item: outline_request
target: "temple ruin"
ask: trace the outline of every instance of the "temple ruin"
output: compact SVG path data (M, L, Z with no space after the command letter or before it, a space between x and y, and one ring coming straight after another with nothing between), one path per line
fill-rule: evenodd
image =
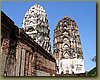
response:
M54 31L54 43L53 50L54 48L53 56L55 57L57 65L57 74L78 74L85 73L84 66L84 61L82 53L82 47L80 39L79 30L78 32L78 27L75 21L70 18L66 16L60 20L57 25L55 30Z

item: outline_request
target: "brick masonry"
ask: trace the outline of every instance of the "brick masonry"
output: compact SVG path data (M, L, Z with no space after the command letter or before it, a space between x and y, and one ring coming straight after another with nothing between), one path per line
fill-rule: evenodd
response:
M2 12L1 13L1 45L2 61L2 76L51 76L56 75L56 71L55 64L56 66L56 61L51 54L48 54L48 52L35 42L34 41L31 37L26 34L23 30L18 28L11 19Z

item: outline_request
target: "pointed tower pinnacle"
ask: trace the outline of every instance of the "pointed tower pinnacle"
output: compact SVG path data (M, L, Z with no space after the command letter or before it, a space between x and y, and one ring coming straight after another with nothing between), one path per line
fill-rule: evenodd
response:
M66 74L74 74L72 73L76 74L85 73L84 67L84 63L83 56L82 47L80 39L79 30L78 32L78 27L75 22L75 21L70 18L66 16L63 16L65 17L61 19L58 23L55 30L54 31L54 50L53 55L55 58L56 59L58 72L56 73L61 74L61 73Z
M43 7L36 3L34 6L33 6L27 11L23 20L22 27L26 33L27 34L32 37L35 42L36 42L42 47L49 53L51 52L50 39L50 35L49 37L50 32L48 23L48 19L45 11L43 8Z

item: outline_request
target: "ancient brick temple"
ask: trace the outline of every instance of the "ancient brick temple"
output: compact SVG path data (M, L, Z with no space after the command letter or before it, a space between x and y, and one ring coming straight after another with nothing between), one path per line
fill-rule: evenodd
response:
M47 53L50 51L48 51L49 49L47 49L47 51L34 41L34 39L29 36L29 35L24 32L24 30L18 28L14 23L7 15L2 12L1 13L1 46L2 60L1 58L2 62L2 76L54 76L56 73L55 64L56 66L56 61L51 55L51 54ZM46 34L47 38L49 37ZM47 47L49 48L49 46Z
M78 76L84 75L85 71L84 66L84 61L83 56L82 47L79 34L78 27L75 21L70 18L66 16L59 21L54 32L54 40L53 53L53 57L51 53L50 38L50 32L48 22L48 18L46 12L43 7L37 4L35 4L35 5L29 8L25 14L24 18L22 22L22 29L19 29L17 25L15 25L13 21L4 13L1 10L1 41L2 65L2 76L69 76L67 75L75 76L79 75Z
M42 6L41 6L37 4L36 4L33 6L28 10L27 11L25 14L25 16L23 20L22 25L23 29L26 33L27 34L32 37L35 42L36 42L42 47L49 53L51 53L50 38L49 34L50 32L48 23L48 19L45 11Z
M57 25L55 30L54 31L54 48L53 46L54 50L53 55L55 57L57 64L57 74L83 74L85 73L84 66L84 61L82 53L82 48L81 44L80 37L78 29L78 27L75 21L70 18L66 16L60 20Z

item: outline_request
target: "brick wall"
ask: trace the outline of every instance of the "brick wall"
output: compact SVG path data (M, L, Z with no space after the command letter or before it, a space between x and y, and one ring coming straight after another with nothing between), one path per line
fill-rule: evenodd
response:
M23 30L18 28L11 19L2 12L1 13L1 45L2 61L2 76L52 76L56 74L56 70L55 68L56 62L54 58L53 58L51 54L47 54L49 53L46 51L40 46L35 42L34 42L32 38L27 35Z

